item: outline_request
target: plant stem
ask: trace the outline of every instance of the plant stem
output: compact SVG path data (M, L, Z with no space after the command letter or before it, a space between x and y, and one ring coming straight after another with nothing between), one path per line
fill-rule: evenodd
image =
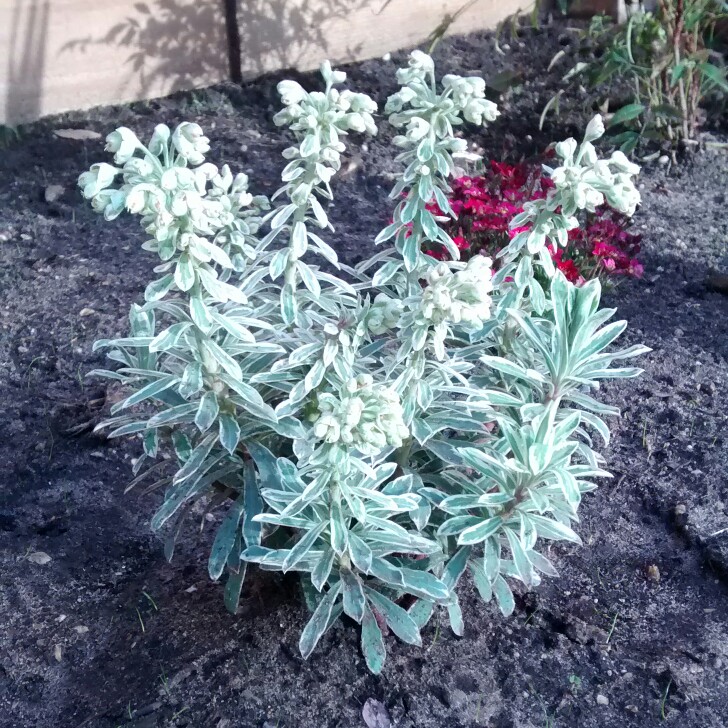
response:
M684 27L684 0L676 0L674 14L672 36L675 67L679 65L681 61L681 50L682 38ZM678 89L682 122L682 131L684 140L691 139L690 116L688 106L686 90L684 81L681 76L678 82Z

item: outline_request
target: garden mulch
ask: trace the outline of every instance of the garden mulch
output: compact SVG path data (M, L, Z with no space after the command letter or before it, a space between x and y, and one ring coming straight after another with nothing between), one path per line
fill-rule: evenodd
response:
M221 585L210 582L205 569L211 527L201 534L191 522L170 565L148 523L161 494L124 493L137 444L106 440L90 431L116 395L104 382L84 380L84 373L103 362L91 349L94 339L124 334L129 304L139 300L155 260L139 248L144 236L128 217L108 224L93 214L74 187L77 175L103 156L103 140L60 139L53 131L71 128L107 133L122 123L147 136L157 122L199 121L213 141L212 159L249 172L255 191L273 192L282 163L279 154L286 143L269 119L276 108L275 77L156 101L57 117L23 129L21 138L0 154L0 724L15 728L149 728L174 725L198 728L345 728L369 725L421 728L641 727L724 728L728 714L728 298L705 287L709 273L728 269L727 152L711 146L670 163L646 163L640 183L644 201L634 224L644 237L645 278L625 281L604 297L630 324L624 343L644 342L654 350L641 361L646 373L639 380L609 383L602 396L624 411L604 452L614 477L585 498L581 513L582 548L554 547L551 553L561 575L518 597L515 615L504 620L493 604L481 604L469 583L464 588L465 637L457 638L435 622L425 629L422 650L388 640L389 658L381 677L367 673L352 624L342 623L329 632L308 662L298 655L297 641L307 616L293 580L256 572L247 584L238 616L224 611ZM554 89L560 70L543 74L551 57L571 36L563 26L525 32L497 53L488 33L441 42L436 54L440 72L516 72L520 83L505 96L502 119L472 137L490 157L517 159L540 151L548 141L575 133L587 117L577 107L538 132L538 114ZM349 263L367 255L391 208L385 198L397 171L387 130L365 145L353 141L331 212L337 231L329 238ZM400 52L390 61L369 61L349 68L351 85L382 100L394 89L393 71L406 57ZM725 119L714 118L702 141L724 141Z

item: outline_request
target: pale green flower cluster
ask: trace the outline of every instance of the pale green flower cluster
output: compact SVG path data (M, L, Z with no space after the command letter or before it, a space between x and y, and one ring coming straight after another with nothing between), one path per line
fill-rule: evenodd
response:
M174 273L152 284L148 290L147 300L161 298L174 285L179 291L189 291L200 282L215 301L244 303L247 299L238 288L228 283L230 271L242 272L256 253L250 242L260 226L259 211L268 207L267 199L261 196L253 197L248 190L248 177L243 174L233 175L226 164L219 170L214 164L204 163L204 153L209 150L209 141L198 125L185 122L172 131L163 123L156 127L148 144L144 145L130 129L122 127L108 135L106 149L114 154L114 161L122 167L105 164L94 165L78 179L84 196L92 201L93 208L109 219L117 217L124 209L142 216L142 225L151 238L142 247L157 252L163 262L156 270L161 273ZM224 275L220 276L213 264L221 265ZM112 188L119 176L122 183L116 188Z
M446 323L469 325L480 325L490 317L490 293L493 289L491 280L492 274L491 259L481 255L473 256L462 271L453 272L447 264L441 263L427 274L427 286L423 292L419 312L419 318L431 325Z
M368 329L373 335L381 335L398 326L403 310L403 305L400 300L391 298L383 293L379 293L375 298L369 310L366 320Z
M402 407L397 392L390 388L375 385L372 375L361 375L348 381L342 389L338 397L330 392L319 395L318 410L314 417L313 431L316 438L330 444L336 444L353 448L364 455L375 456L388 446L398 448L409 435L409 431L404 422Z
M346 147L340 138L352 131L374 135L377 131L373 116L377 109L376 103L366 95L345 90L341 91L334 87L346 79L346 73L333 70L329 62L325 60L320 69L326 85L324 92L307 92L296 81L284 80L277 86L285 107L273 117L276 125L287 125L295 134L297 143L284 150L283 156L290 161L280 176L285 184L273 196L285 194L291 204L284 205L271 216L271 232L267 243L284 233L288 234L288 245L275 253L270 262L270 276L274 280L282 275L284 283L280 300L284 320L288 325L296 321L299 309L296 291L301 280L315 298L321 292L314 271L302 261L311 243L316 251L334 265L339 266L336 252L317 235L309 230L310 224L322 229L329 226L327 214L319 199L333 199L329 183L341 166L341 155Z
M442 80L443 91L439 95L435 89L434 68L431 57L419 51L415 51L410 55L409 67L397 70L397 77L403 87L388 99L385 110L390 116L390 122L396 127L406 127L405 137L395 137L394 144L405 147L409 142L421 140L429 136L452 136L452 126L463 124L461 118L479 125L495 120L499 114L496 104L485 98L485 81L479 77L463 77L455 75L445 75ZM464 151L466 145L460 140L452 139L454 151Z
M585 138L580 146L572 138L556 144L555 151L562 164L554 169L547 169L550 177L561 196L564 215L573 215L578 209L593 212L606 201L610 206L626 215L632 215L640 201L640 195L634 184L633 178L640 172L639 166L629 161L622 151L613 151L610 159L600 161L593 143Z
M377 108L375 102L369 96L345 90L340 91L333 86L346 80L345 72L333 71L329 63L325 62L320 69L327 86L325 92L307 92L295 81L287 80L279 83L278 89L285 107L273 117L278 126L286 125L302 136L302 144L285 149L284 157L292 160L284 170L282 177L288 184L289 196L294 204L301 204L307 201L314 187L320 183L327 184L341 166L341 154L345 148L339 137L349 131L362 132L375 135L377 131L373 116ZM313 168L305 166L308 160L316 163Z
M427 284L418 300L414 303L410 298L405 302L411 306L415 303L412 311L414 328L413 349L418 352L424 347L427 340L427 332L432 331L432 339L437 359L443 359L445 354L444 342L451 327L456 326L466 330L479 329L491 317L492 260L479 254L470 259L464 269L455 271L446 263L440 263L429 271L426 276Z
M501 254L507 263L519 259L524 248L530 256L538 256L547 276L554 275L553 261L546 248L546 244L567 246L568 232L580 225L576 216L579 211L594 212L596 208L606 203L619 212L632 216L640 202L640 196L633 179L640 171L639 166L629 161L621 151L614 151L609 159L600 159L592 142L601 137L605 131L601 116L597 115L590 121L581 144L571 138L556 144L554 149L561 164L554 168L543 166L554 184L546 199L529 202L524 205L524 212L513 218L511 228L521 228Z
M459 250L427 205L434 200L443 213L452 214L447 197L449 176L455 172L455 156L468 156L466 140L455 137L454 130L466 120L480 125L496 119L499 113L495 104L485 98L485 81L477 77L445 76L439 90L432 59L418 50L411 53L408 67L397 70L397 77L402 87L388 99L385 108L390 124L403 132L394 137L393 143L404 150L399 159L405 166L404 174L391 191L390 198L400 198L393 221L376 239L378 245L395 236L395 247L401 255L405 278L400 280L404 296L414 295L419 287L419 282L434 261L422 253L424 241L443 245L454 260L459 259ZM386 274L392 278L399 275L393 270L399 265L393 262ZM406 190L406 199L401 198Z

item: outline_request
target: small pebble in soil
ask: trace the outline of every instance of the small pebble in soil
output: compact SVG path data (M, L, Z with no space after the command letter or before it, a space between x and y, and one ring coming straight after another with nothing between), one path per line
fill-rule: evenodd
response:
M51 184L45 189L44 193L44 197L47 203L52 203L56 201L64 194L65 190L63 186L56 184Z
M656 584L660 582L661 576L660 570L658 566L654 564L647 565L646 571L648 580Z
M600 705L605 706L609 704L609 700L608 699L605 695L601 694L597 694L596 699L597 704Z

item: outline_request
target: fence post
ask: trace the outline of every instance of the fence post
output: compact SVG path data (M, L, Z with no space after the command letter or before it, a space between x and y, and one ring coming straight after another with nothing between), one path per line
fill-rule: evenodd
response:
M238 23L237 0L222 0L224 12L226 31L228 63L230 80L235 83L242 83L241 55L241 46L240 33Z

